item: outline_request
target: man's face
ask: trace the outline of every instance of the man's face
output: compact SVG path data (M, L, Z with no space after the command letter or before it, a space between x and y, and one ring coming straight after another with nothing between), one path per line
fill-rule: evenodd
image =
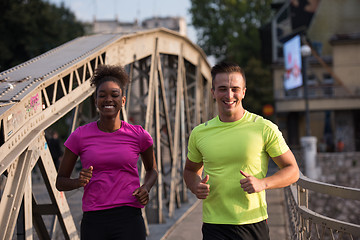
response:
M245 95L246 88L244 87L245 83L241 73L235 72L230 73L220 73L215 76L213 83L214 85L212 91L213 96L217 103L219 112L219 116L222 121L234 121L239 120L242 116L244 111L242 106L242 102L241 102Z

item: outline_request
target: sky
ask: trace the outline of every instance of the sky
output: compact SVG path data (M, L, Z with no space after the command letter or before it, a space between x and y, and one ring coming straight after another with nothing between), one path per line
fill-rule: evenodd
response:
M190 8L191 4L190 0L47 0L51 3L58 4L62 3L74 13L79 21L93 21L94 17L99 20L109 20L117 18L120 22L134 22L136 19L140 21L153 17L184 17L188 24L187 29L187 33L190 40L196 43L196 32L193 27L189 26L191 19L188 9Z

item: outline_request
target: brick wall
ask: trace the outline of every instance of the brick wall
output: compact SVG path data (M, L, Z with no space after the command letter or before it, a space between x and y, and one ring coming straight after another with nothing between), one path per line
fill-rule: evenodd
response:
M360 152L345 152L341 153L317 153L317 162L316 164L319 170L319 176L317 180L323 182L341 186L356 188L360 189ZM356 224L360 224L360 201L352 200L347 200L318 193L310 192L309 195L309 208L318 213L339 220Z

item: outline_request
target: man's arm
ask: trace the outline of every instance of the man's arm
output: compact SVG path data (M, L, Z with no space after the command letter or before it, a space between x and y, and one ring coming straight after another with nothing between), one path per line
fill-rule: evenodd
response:
M206 183L209 179L209 177L207 174L203 180L201 177L203 169L203 164L201 163L197 163L190 161L187 157L183 176L186 184L193 194L195 194L198 199L206 199L210 191L210 185Z
M277 165L281 169L271 176L262 179L258 179L240 170L241 173L245 178L240 181L241 186L246 192L251 193L260 192L264 190L269 189L280 188L285 187L297 181L299 177L299 169L295 158L290 149L288 151L281 155L277 157L272 158Z

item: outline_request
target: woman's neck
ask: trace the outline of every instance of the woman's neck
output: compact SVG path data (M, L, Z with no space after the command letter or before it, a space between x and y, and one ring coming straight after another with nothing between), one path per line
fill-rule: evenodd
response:
M104 132L114 132L121 128L121 121L118 117L114 119L101 118L97 121L97 125L99 129L100 130Z

